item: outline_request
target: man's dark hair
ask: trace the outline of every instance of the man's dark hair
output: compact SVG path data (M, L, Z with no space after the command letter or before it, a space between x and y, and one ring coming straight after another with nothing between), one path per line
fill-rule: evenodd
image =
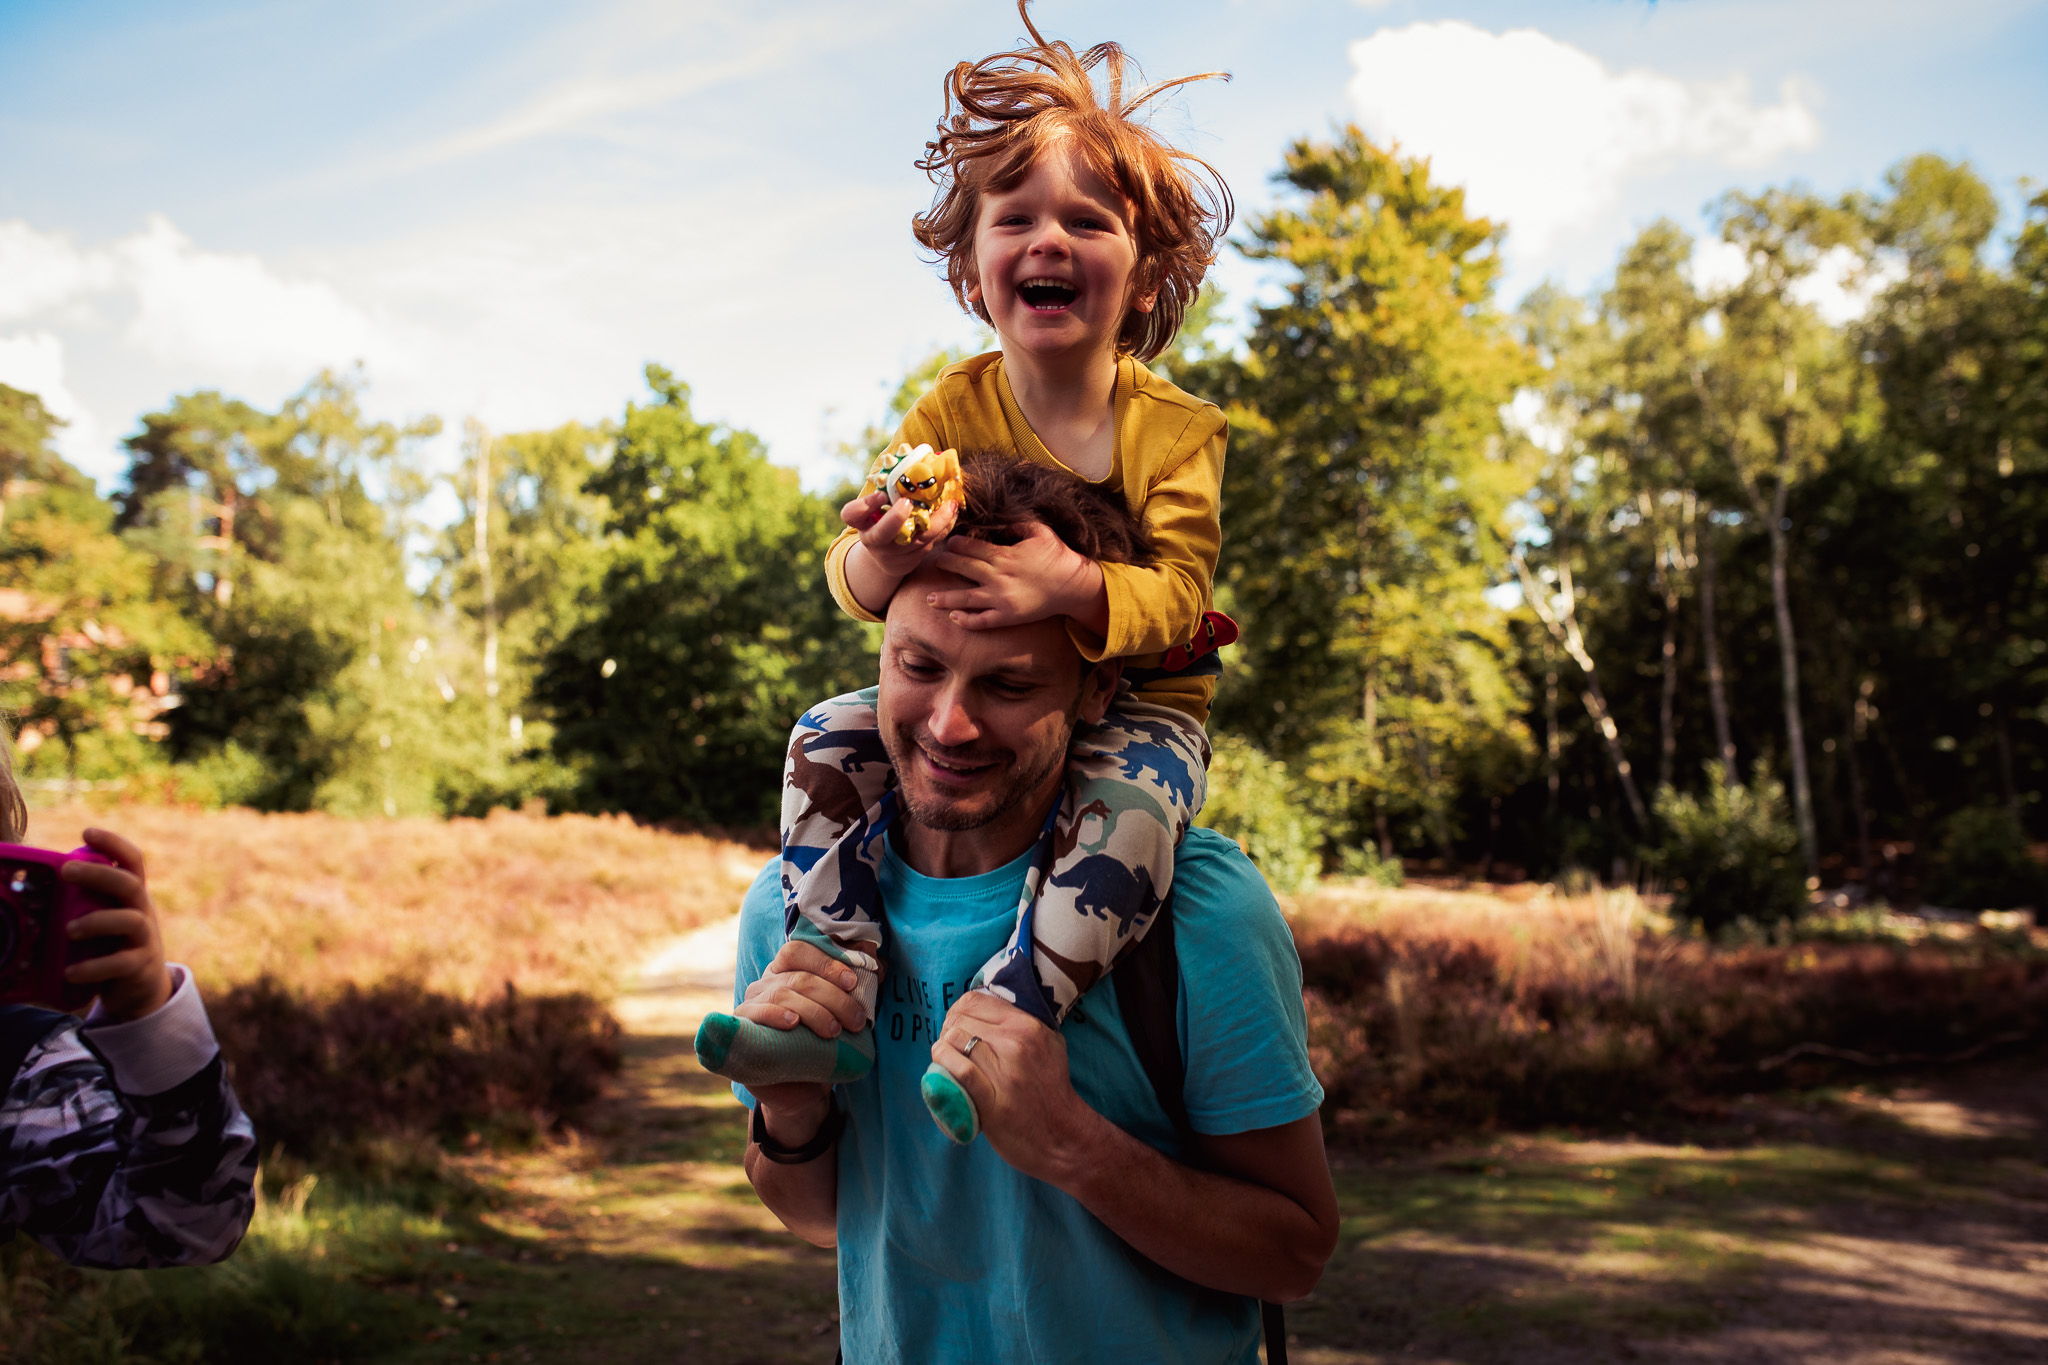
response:
M998 451L972 451L960 458L966 499L951 533L1006 546L1022 539L1024 525L1035 520L1043 523L1070 549L1097 562L1145 565L1156 557L1143 527L1121 497L1068 472Z

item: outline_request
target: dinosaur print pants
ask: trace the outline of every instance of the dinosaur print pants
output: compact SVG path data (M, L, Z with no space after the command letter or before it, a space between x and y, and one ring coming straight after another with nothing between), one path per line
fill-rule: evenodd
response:
M1210 747L1203 728L1181 711L1137 700L1126 687L1100 724L1078 726L1070 743L1065 791L1042 829L1019 901L1017 927L1006 947L984 966L974 983L1057 1027L1077 1000L1145 933L1170 888L1176 847L1204 799ZM788 934L829 948L884 941L877 874L889 827L897 816L896 779L879 733L873 687L820 702L801 717L792 733L784 775L781 876ZM873 1016L873 973L863 972L859 997Z

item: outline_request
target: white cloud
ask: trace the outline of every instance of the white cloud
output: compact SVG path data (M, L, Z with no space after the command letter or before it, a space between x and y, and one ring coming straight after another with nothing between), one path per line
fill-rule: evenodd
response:
M0 222L0 322L18 321L63 305L79 296L106 287L111 282L112 264L104 255L82 252L61 235L37 233L22 221Z
M119 265L118 279L133 294L137 309L125 340L156 360L201 368L227 382L280 379L295 383L323 366L339 366L372 358L402 368L403 356L367 315L323 281L282 277L254 255L203 252L162 215L151 215L143 232L117 243L111 254Z
M1811 272L1792 285L1793 298L1813 306L1825 321L1836 326L1865 317L1879 294L1906 276L1904 259L1888 252L1866 266L1863 258L1846 247L1836 246L1821 255Z
M0 320L37 320L66 327L104 323L108 305L130 315L122 340L147 357L173 367L204 370L223 382L300 381L322 366L340 366L371 357L397 367L405 354L392 335L325 281L284 276L253 255L202 251L163 215L150 215L142 231L99 250L80 249L62 235L39 233L22 221L0 222Z
M1790 293L1796 301L1810 305L1830 325L1839 326L1866 316L1877 296L1904 277L1906 265L1898 253L1882 252L1871 262L1845 246L1836 246L1819 255L1808 272L1793 284ZM1741 283L1748 273L1749 261L1740 246L1714 237L1696 242L1688 271L1695 289L1707 296L1721 292Z
M769 178L721 198L627 206L556 202L514 217L486 213L285 268L259 255L207 250L161 214L106 247L86 249L18 222L0 224L0 280L35 279L5 298L26 327L0 350L0 380L36 392L72 424L59 437L67 456L105 482L122 469L115 437L173 393L215 387L268 407L324 369L364 362L371 416L401 419L436 413L449 434L471 415L504 432L617 417L625 400L643 396L641 366L658 360L692 383L698 415L749 427L815 484L838 473L825 449L881 410L889 388L875 377L899 375L932 342L971 334L929 269L900 244L899 202L888 190L789 189ZM830 254L813 250L816 222L851 223ZM732 204L770 205L735 232ZM442 459L455 449L451 433L429 452ZM849 338L841 345L813 346L815 337Z
M80 402L67 383L64 343L46 330L31 333L0 336L0 383L38 396L52 416L64 424L55 434L58 451L75 465L88 468L97 463L106 440L105 429L98 419Z
M1696 241L1688 266L1688 272L1694 289L1703 295L1712 295L1734 287L1746 278L1748 271L1748 260L1745 252L1737 245L1719 238L1702 238Z
M1693 160L1752 167L1818 141L1820 126L1799 89L1788 83L1776 105L1756 105L1744 75L1717 81L1685 81L1647 69L1612 73L1595 56L1529 28L1495 35L1463 22L1448 21L1382 30L1350 47L1355 74L1346 89L1368 133L1430 157L1438 179L1466 185L1472 210L1510 225L1509 249L1522 266L1544 265L1574 229L1593 222L1616 203L1625 183Z
M325 367L341 368L361 359L388 376L403 376L414 364L408 329L375 318L325 280L284 275L254 255L204 251L162 215L150 215L141 231L102 248L81 248L62 234L42 233L21 220L0 222L0 322L27 323L33 330L0 336L0 381L37 394L66 425L57 435L58 449L73 463L104 480L120 468L113 433L130 419L134 410L98 412L86 397L104 391L109 363L125 373L152 372L173 389L203 386L240 390L260 402L275 401ZM90 358L82 378L73 362L82 353Z

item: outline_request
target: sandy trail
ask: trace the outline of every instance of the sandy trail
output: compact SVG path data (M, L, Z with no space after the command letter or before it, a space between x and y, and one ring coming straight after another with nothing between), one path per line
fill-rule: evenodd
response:
M755 1198L741 1166L745 1114L723 1081L698 1067L693 1034L705 1013L730 1006L738 923L736 915L653 945L614 1002L625 1066L580 1139L528 1153L470 1158L471 1171L508 1195L506 1211L492 1220L503 1234L549 1247L565 1281L552 1298L575 1309L563 1337L522 1358L571 1365L627 1365L684 1360L712 1365L829 1363L837 1347L835 1256L791 1237Z
M615 1004L614 1012L628 1033L636 1037L692 1037L705 1014L731 1008L740 916L736 914L659 944L646 956Z

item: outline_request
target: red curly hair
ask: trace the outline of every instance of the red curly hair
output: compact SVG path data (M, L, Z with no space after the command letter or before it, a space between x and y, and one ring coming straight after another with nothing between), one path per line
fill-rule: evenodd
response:
M943 268L956 300L988 322L987 308L967 300L966 291L979 272L972 250L982 194L1008 190L1023 180L1047 146L1069 136L1086 166L1125 198L1138 254L1129 297L1156 296L1151 312L1128 309L1118 340L1118 351L1149 361L1170 345L1191 305L1233 214L1232 198L1220 175L1207 162L1170 146L1132 115L1162 94L1194 81L1229 75L1215 72L1164 81L1125 97L1126 76L1139 74L1120 46L1105 41L1078 55L1066 42L1046 42L1028 16L1029 0L1019 0L1018 9L1032 42L1024 47L955 66L945 79L946 112L918 165L939 187L930 210L912 217L913 235ZM1092 76L1096 67L1104 67L1107 89L1099 96Z

